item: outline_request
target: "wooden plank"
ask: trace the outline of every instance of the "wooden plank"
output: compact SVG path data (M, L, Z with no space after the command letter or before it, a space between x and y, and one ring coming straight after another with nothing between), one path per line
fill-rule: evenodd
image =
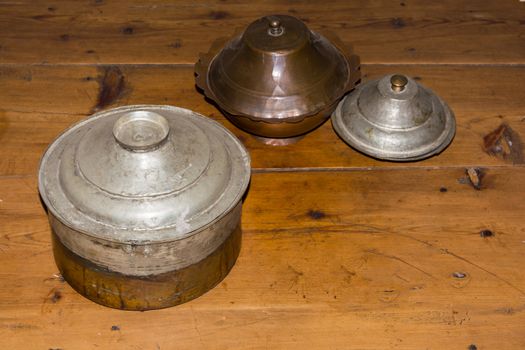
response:
M36 192L35 176L0 177L0 282L0 343L7 349L26 349L30 338L31 347L47 349L139 348L146 349L196 348L227 349L241 348L262 349L382 349L399 347L405 349L467 349L472 343L479 349L516 349L525 347L525 282L522 271L525 260L524 192L525 168L487 168L480 191L465 183L463 169L395 169L370 171L269 173L254 175L244 208L244 237L241 255L230 275L216 288L194 301L174 308L150 312L124 312L101 307L83 298L54 276L57 271L51 256L49 229ZM453 278L454 272L466 274L464 278ZM491 230L491 235L479 236L482 230Z
M231 36L235 28L245 26L260 16L276 13L290 14L305 20L313 30L330 29L352 44L365 63L524 63L525 48L523 44L525 4L515 1L486 1L473 3L465 0L423 1L408 0L390 1L331 1L329 6L319 6L318 2L276 1L253 2L249 1L148 1L95 1L75 2L60 0L51 2L20 0L0 2L0 62L5 63L194 63L199 53L207 51L213 39L225 36Z
M363 67L364 81L390 72L400 72L413 76L442 96L456 113L458 126L456 137L451 146L439 156L421 162L401 164L377 161L354 151L339 139L328 122L294 145L283 147L270 147L262 144L249 135L233 127L214 106L206 102L194 87L193 72L190 67L169 66L8 66L0 67L0 128L0 175L17 175L35 173L39 159L46 146L67 127L91 113L99 107L108 108L120 105L143 103L176 105L191 109L220 121L237 135L245 144L251 153L253 167L261 169L304 168L347 168L407 166L411 167L460 166L491 166L523 163L521 135L525 135L525 91L522 86L525 76L525 67L435 66L395 66L375 65ZM504 149L484 149L484 137L498 128L504 122L512 131L509 139L513 144L506 147L513 157L503 157ZM102 79L107 72L119 75L120 79ZM122 78L124 85L115 84Z

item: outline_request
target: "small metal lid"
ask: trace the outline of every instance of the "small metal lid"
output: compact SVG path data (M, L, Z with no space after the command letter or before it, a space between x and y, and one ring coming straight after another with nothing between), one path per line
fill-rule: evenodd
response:
M360 86L341 101L332 116L332 123L335 130L340 137L351 146L368 155L382 159L398 161L408 161L426 158L441 152L453 139L455 132L455 117L448 105L430 90L407 76L396 74L385 76L380 79L369 82Z
M257 121L274 122L288 121L295 122L315 114L337 102L345 93L352 89L360 77L358 56L352 54L351 50L343 46L336 36L328 32L323 35L310 31L303 22L294 17L285 15L273 15L260 18L249 25L244 32L229 40L220 40L213 44L209 52L201 55L195 67L197 85L204 91L205 95L216 102L220 108L232 115L244 116Z
M69 128L50 145L41 161L39 175L39 188L41 196L50 211L67 226L90 235L116 242L159 242L184 238L216 221L232 209L242 197L248 185L250 177L250 161L248 153L236 137L215 121L186 109L168 106L137 105L118 108L98 113Z

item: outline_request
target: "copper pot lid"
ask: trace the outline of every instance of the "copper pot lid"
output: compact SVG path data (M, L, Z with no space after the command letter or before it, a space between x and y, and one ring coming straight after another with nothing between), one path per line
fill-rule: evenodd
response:
M118 108L98 113L69 128L50 145L42 158L39 174L39 189L46 206L58 219L71 228L106 240L118 242L159 242L187 237L217 220L236 206L241 199L248 185L250 177L250 161L248 153L236 137L215 121L188 110L171 106L137 105Z
M444 101L429 89L420 84L413 79L404 75L388 75L360 86L341 101L332 116L332 123L335 130L340 137L351 146L365 154L376 158L397 161L407 161L427 158L440 152L449 145L455 135L455 118L453 112Z
M197 86L203 90L206 96L218 104L220 108L232 115L244 116L256 121L275 122L287 121L296 122L316 113L335 103L347 92L352 89L360 77L358 57L342 47L340 41L332 34L321 35L309 30L304 23L295 17L284 15L274 15L260 18L249 25L244 32L227 41L223 39L216 42L207 54L202 54L195 68ZM329 41L328 35L333 42Z

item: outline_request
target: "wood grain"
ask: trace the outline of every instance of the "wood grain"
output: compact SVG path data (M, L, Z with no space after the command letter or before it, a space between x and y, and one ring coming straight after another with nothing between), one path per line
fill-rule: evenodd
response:
M58 0L52 2L42 1L17 0L0 2L0 63L176 63L193 64L199 52L206 52L214 39L232 35L235 28L244 27L257 18L268 14L279 13L294 15L302 19L314 30L330 29L352 44L365 63L524 63L525 54L524 35L525 4L515 1L481 1L473 2L464 0L422 1L407 0L357 1L339 0L330 2L330 6L319 6L318 2L282 1L176 1L112 1L94 0L78 2Z
M173 66L105 66L101 67L85 66L0 66L0 134L0 175L19 175L35 173L40 158L47 145L67 127L97 110L101 103L105 109L120 105L145 103L158 104L170 104L191 109L220 121L240 138L251 152L253 168L266 169L299 168L357 168L380 167L486 166L523 164L521 135L525 133L525 90L523 86L525 67L401 66L366 65L362 69L365 81L390 72L401 72L417 77L421 83L431 88L447 101L456 114L458 127L456 137L451 146L440 155L421 162L411 163L397 163L381 162L367 157L351 149L339 139L328 122L294 145L283 147L266 146L247 134L233 127L214 106L205 101L203 96L195 90L192 68ZM514 130L512 147L516 156L506 159L484 147L484 137L503 123ZM112 91L103 78L108 70L118 69L125 83L100 101L101 91ZM114 77L109 81L120 81Z
M199 1L135 0L43 1L0 1L0 267L0 348L5 349L361 349L447 349L472 350L525 348L525 222L523 138L525 134L525 3L518 1L335 0L325 4L313 1ZM72 290L57 274L50 247L50 230L37 191L36 174L40 156L50 142L67 127L97 111L125 104L175 104L218 120L238 136L251 152L254 175L243 209L243 247L237 265L220 285L192 302L169 309L142 313L117 311L96 305ZM286 13L302 18L312 30L333 30L361 56L364 82L387 73L406 73L437 92L455 111L458 128L454 143L440 155L414 164L382 162L365 157L339 141L328 122L296 144L284 147L267 147L233 126L195 90L192 65L200 52L206 52L213 41L269 13Z
M44 211L39 203L34 177L0 177L0 263L2 267L0 274L0 341L5 349L25 348L29 338L33 348L88 349L98 348L131 349L209 348L214 349L252 348L257 349L387 349L466 349L473 343L480 349L516 349L524 347L525 289L522 267L525 262L525 227L523 221L525 168L486 168L482 190L476 190L462 180L466 176L463 169L398 169L367 171L270 173L254 175L244 209L244 239L240 258L229 276L216 288L192 302L170 309L141 313L118 311L99 306L82 297L57 278L50 248L50 235ZM482 230L491 230L492 236L479 236ZM464 273L464 278L454 278L453 273Z

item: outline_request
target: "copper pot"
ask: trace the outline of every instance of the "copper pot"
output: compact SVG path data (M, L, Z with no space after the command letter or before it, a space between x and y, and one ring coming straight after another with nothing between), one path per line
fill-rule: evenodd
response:
M349 91L353 89L360 77L359 58L333 34L329 33L320 34L309 30L304 23L295 17L283 15L261 17L249 25L244 32L236 35L231 39L220 39L214 43L207 54L201 54L199 61L195 64L196 83L206 96L215 103L233 124L250 133L267 138L291 138L307 133L321 124L328 118L340 99Z

